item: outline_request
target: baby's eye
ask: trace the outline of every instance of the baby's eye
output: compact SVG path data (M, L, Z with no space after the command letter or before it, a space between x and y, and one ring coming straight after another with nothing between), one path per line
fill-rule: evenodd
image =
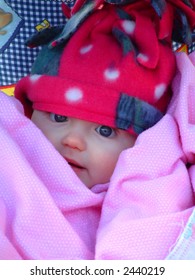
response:
M68 118L67 116L57 115L59 114L50 113L50 119L55 122L65 122L69 119Z
M110 128L112 127L105 126L101 125L103 126L100 126L96 128L97 134L98 132L101 136L106 137L111 137L115 135L115 133L114 129Z

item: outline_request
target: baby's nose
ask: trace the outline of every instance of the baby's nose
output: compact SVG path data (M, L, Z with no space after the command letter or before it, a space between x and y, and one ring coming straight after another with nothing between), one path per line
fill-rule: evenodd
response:
M85 133L81 131L75 127L75 128L70 130L70 131L64 133L62 140L62 144L65 146L67 146L72 149L76 149L82 151L86 149L86 137Z

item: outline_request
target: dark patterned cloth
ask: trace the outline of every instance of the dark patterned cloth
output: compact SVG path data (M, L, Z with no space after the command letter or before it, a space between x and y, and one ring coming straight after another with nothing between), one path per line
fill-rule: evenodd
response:
M50 26L64 25L66 19L62 11L61 3L65 1L49 0L30 0L26 1L22 0L0 0L0 22L2 23L0 26L0 86L10 85L15 83L23 76L29 73L33 62L38 53L39 49L30 49L25 46L25 41L34 33ZM70 7L74 4L74 0L65 0Z

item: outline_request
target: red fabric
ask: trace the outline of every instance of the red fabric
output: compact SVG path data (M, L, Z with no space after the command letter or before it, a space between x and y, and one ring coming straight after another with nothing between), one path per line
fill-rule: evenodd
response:
M154 24L158 17L151 6L145 4L143 9L142 5L131 5L137 8L126 10L134 20L129 20L121 19L116 11L115 6L107 5L102 10L98 10L88 17L71 38L64 50L60 62L58 76L54 77L45 75L38 77L29 77L21 80L16 88L15 96L24 102L27 94L28 99L32 101L34 109L53 112L59 114L71 116L111 126L115 126L115 121L118 102L122 93L135 97L147 102L153 106L164 112L170 99L170 95L169 86L175 73L175 58L169 43L160 43L158 36L158 26ZM132 40L139 50L137 58L131 50L124 55L122 47L114 37L112 32L114 28L121 30ZM135 29L130 33L129 27L135 23ZM26 112L29 116L32 112L26 107Z

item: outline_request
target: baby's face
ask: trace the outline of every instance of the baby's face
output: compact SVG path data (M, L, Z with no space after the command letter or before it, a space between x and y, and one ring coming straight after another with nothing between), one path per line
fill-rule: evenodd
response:
M35 110L32 116L32 120L42 131L61 155L69 164L83 183L89 188L95 185L109 182L111 176L113 172L120 153L125 149L133 146L136 138L123 130L117 129L113 129L107 126L101 125L94 123L73 118Z

